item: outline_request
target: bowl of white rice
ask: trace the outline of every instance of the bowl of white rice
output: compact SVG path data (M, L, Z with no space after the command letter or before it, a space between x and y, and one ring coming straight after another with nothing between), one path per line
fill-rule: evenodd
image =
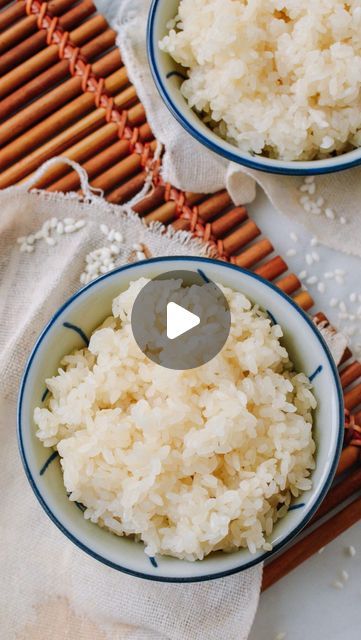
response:
M23 464L34 493L50 518L70 540L99 561L126 573L158 581L187 582L215 579L246 569L270 557L300 532L317 510L332 482L343 443L343 401L336 366L322 337L312 320L284 293L260 277L227 263L204 258L175 257L154 259L125 266L103 276L81 289L59 309L40 335L29 358L21 384L18 407L18 441ZM218 284L227 300L231 318L230 334L220 352L204 365L188 370L169 369L149 359L136 344L130 321L134 300L150 280L170 271L200 272L207 282ZM171 288L182 302L183 287L165 279L162 296L166 299ZM190 292L197 305L197 291L191 287Z
M168 108L184 128L203 145L231 161L271 173L301 175L327 173L346 169L361 163L361 7L358 0L320 0L316 2L309 0L212 0L153 0L149 16L147 41L149 62L155 83Z

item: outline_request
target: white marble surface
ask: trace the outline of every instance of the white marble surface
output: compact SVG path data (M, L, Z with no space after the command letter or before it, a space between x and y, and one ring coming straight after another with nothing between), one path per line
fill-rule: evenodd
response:
M359 523L329 544L321 555L317 554L304 563L262 595L253 628L249 640L274 640L278 633L285 632L285 640L361 640L361 524ZM340 580L343 569L350 575L342 590L335 589L331 584L336 580ZM355 557L350 557L345 550L349 544L355 546L357 553Z
M361 319L356 317L353 321L345 320L340 318L340 309L330 307L330 300L334 297L340 301L344 300L349 313L353 312L355 316L361 305L361 300L353 303L349 300L350 294L355 293L361 296L361 259L328 248L320 244L314 247L310 244L312 237L305 228L292 222L286 217L276 212L263 193L259 191L256 201L248 206L250 214L265 234L273 242L276 252L283 256L294 273L298 274L305 269L309 276L315 275L326 284L326 293L320 293L317 289L317 284L309 285L304 281L315 301L315 310L324 312L335 326L346 331L352 326L357 330L350 341L355 350L361 341ZM343 284L338 284L333 280L324 279L324 273L338 269L345 272ZM305 255L314 251L318 254L320 261L308 266L305 261ZM322 224L327 224L327 220L321 218L318 238L322 239ZM297 254L287 258L288 249L294 249ZM290 237L291 232L296 234L299 242L294 242Z
M309 560L261 596L260 603L250 640L274 640L278 633L286 633L285 640L361 640L361 526L360 522L328 546L322 555L317 555ZM286 258L290 268L297 274L304 269L326 282L326 293L319 293L316 285L307 285L316 302L317 310L323 310L332 322L344 329L354 324L358 331L352 339L354 350L361 341L361 320L347 321L339 319L339 310L328 306L332 296L345 301L349 312L356 312L361 302L352 304L348 297L353 291L361 295L361 259L350 257L322 246L310 248L311 235L302 227L297 225L275 212L263 193L259 192L257 200L248 208L252 217L274 244L276 251L284 257L290 248L296 249L296 255ZM111 20L118 5L117 0L97 0L98 7ZM345 270L344 284L324 280L323 273L336 269ZM341 591L331 586L332 582L340 578L340 573L344 568L349 574L349 579ZM305 255L313 250L319 254L321 262L305 267ZM353 559L344 550L350 544L354 545L358 553ZM299 241L295 244L288 235L295 231ZM322 227L320 223L319 237L322 237Z
M286 633L285 640L351 640L361 640L361 522L360 522L328 546L322 555L317 555L307 561L261 596L260 604L249 640L274 640L278 633ZM258 193L257 200L249 208L250 214L263 231L272 241L278 253L284 257L289 248L296 248L297 254L286 259L292 270L297 274L304 269L325 281L327 288L324 294L318 293L316 286L308 286L315 300L317 310L323 310L332 322L342 330L353 324L361 331L361 319L352 322L340 320L338 310L329 306L329 301L332 296L345 300L348 308L358 308L360 304L351 304L348 299L351 292L361 293L361 259L350 257L322 246L310 247L311 236L304 228L277 214L263 193ZM344 285L324 280L323 273L337 268L346 271ZM332 587L332 582L340 579L340 573L344 568L349 574L349 579L341 591ZM315 249L320 257L320 262L309 267L305 265L305 254ZM344 550L350 545L354 545L358 552L354 558L349 557ZM361 333L357 333L353 338L353 348L361 341ZM291 232L296 233L299 241L295 244L290 237Z

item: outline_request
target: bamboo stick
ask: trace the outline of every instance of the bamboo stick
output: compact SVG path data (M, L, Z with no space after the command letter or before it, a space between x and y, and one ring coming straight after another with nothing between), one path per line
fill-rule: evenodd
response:
M6 7L8 5L12 3L12 0L0 0L0 8Z
M212 228L212 235L217 238L221 238L227 234L235 227L245 221L248 217L248 213L245 207L237 207L226 213L212 223L211 230Z
M69 64L67 60L61 60L61 61L31 80L24 86L17 90L0 102L0 119L4 119L18 109L54 86L69 75ZM105 51L113 45L114 37L114 32L109 29L86 44L80 49L80 53L88 60L91 61L103 51ZM121 66L121 61L119 49L115 49L109 53L92 65L93 71L100 76L106 77L112 73ZM0 132L3 136L4 134L1 128Z
M179 231L191 231L190 220L183 218L177 218L171 223L174 230Z
M348 446L344 448L341 454L340 461L337 470L337 476L340 476L359 462L361 457L361 448L352 445L348 445Z
M127 201L138 193L143 187L148 174L146 171L142 171L107 195L107 200L112 203L119 204ZM147 200L152 198L152 194L158 189L162 189L164 194L165 188L163 187L158 187L153 190L143 199L133 206L134 211L143 216L148 211L150 212L149 216L153 216L152 206L144 206L144 213L142 213L143 204ZM185 196L188 204L190 206L199 202L205 197L201 194L194 194L186 192ZM155 206L158 206L163 199L162 197L156 202ZM169 215L169 211L166 210L166 215ZM166 203L169 205L175 203ZM139 213L138 207L141 209Z
M232 203L231 199L227 191L223 191L219 192L205 200L202 204L198 206L198 211L200 216L204 222L207 222L220 213L227 207Z
M2 54L35 31L37 27L37 16L33 15L27 16L26 14L21 20L10 27L0 34L0 54Z
M98 130L93 134L72 147L66 151L66 156L71 159L80 163L84 163L83 167L87 172L90 179L98 175L104 170L118 162L129 150L129 141L118 139L118 126L112 123L110 123ZM49 169L36 184L37 189L46 187L50 191L68 191L77 189L80 183L78 173L69 169L66 165L59 164ZM145 141L149 139L149 135L150 129L147 123L140 127L140 140ZM95 157L92 153L95 146L97 150ZM61 177L56 181L54 179Z
M56 62L59 56L59 49L58 45L50 45L28 60L2 77L0 81L0 99L8 95L8 94ZM80 46L106 30L108 25L102 15L97 15L92 18L70 33L70 37L73 44Z
M78 142L101 126L105 123L105 109L100 108L87 115L64 131L52 138L46 143L31 153L1 174L0 175L0 189L15 183L24 178L34 171L45 161L57 154L62 153L70 146ZM126 108L131 101L134 100L134 89L127 89L114 99L120 107ZM30 134L26 134L26 137L31 140ZM14 143L12 143L5 148L7 149ZM132 109L128 114L132 115Z
M1 33L0 38L0 54L13 47L20 41L24 40L29 35L37 31L37 27L38 15L34 14L29 15L25 15L25 9L21 6L22 13L24 17L9 28ZM70 6L75 3L75 0L54 0L47 5L49 11L53 16L60 15ZM12 13L16 13L15 8L14 8ZM9 12L12 8L11 6L8 10Z
M275 257L259 267L255 271L255 273L268 280L273 280L279 276L286 271L287 271L288 267L284 260L279 256Z
M347 347L341 360L339 364L339 365L343 365L344 364L352 357L352 353L348 347Z
M236 265L243 268L249 269L266 257L274 250L273 246L268 239L263 239L252 246L238 255L231 258L231 262Z
M127 157L100 175L91 182L92 187L101 189L106 192L112 189L121 182L123 182L129 177L133 175L141 166L141 156L138 154L132 154ZM157 143L155 140L150 143L150 147L153 152L156 150Z
M253 245L238 255L231 257L231 262L243 268L249 268L271 253L274 249L269 240L265 239ZM223 250L229 255L233 253L246 244L261 232L252 220L247 223L229 236L224 239L224 243ZM218 229L222 231L225 228L230 224L230 218L229 214L232 214L233 220L245 220L248 216L244 208L239 208L231 211L212 224L212 235L216 235L214 228L218 221L227 218L226 226L219 225ZM190 220L179 218L171 224L177 230L190 230Z
M361 489L361 468L359 467L347 475L344 480L333 486L329 492L315 515L310 522L308 526L310 526L330 513L349 498ZM287 556L293 556L293 546L292 548L284 552L281 562L283 564ZM276 566L277 559L274 562ZM266 573L269 571L266 567Z
M129 152L129 141L118 139L109 146L102 150L100 147L97 156L82 164L83 168L86 170L89 180L91 180L101 173L100 172L105 171L125 157ZM48 186L48 191L55 191L66 192L76 190L80 185L79 177L76 171L72 171L49 187ZM68 151L66 157L70 157ZM117 136L117 132L115 132L115 139Z
M22 41L0 56L0 75L7 73L17 65L26 60L46 46L47 34L47 30L41 29L26 39ZM59 19L59 24L63 29L67 31L74 28L86 18L96 11L92 0L88 0L81 3L65 13ZM65 11L68 5L74 4L74 0L62 0L64 7L63 11L58 10L54 15L59 15Z
M222 191L210 196L209 196L202 202L197 207L197 211L199 216L203 222L208 222L214 218L222 212L231 202L231 200L227 192L228 191ZM193 194L186 194L186 198L188 206L193 206L189 200L189 198L192 198Z
M36 126L32 130L12 142L0 151L0 170L12 164L12 166L0 175L0 188L18 181L30 173L46 159L57 153L61 153L69 146L80 140L105 123L106 109L99 108L88 114L94 104L94 96L90 92L82 95ZM123 91L115 98L115 102L124 109L137 95L132 87ZM124 75L117 72L107 79L106 85L111 94L124 83ZM14 161L23 156L29 151L45 140L49 141L25 157L13 166ZM51 139L54 134L87 113L87 115L64 131Z
M358 406L361 402L361 383L360 383L349 391L344 394L345 406L346 409L350 410L350 411Z
M294 296L293 297L294 302L296 302L304 311L308 311L313 307L314 303L314 301L308 291L303 291L298 294Z
M279 280L275 284L279 288L287 294L290 295L296 291L301 287L301 283L295 274L290 273L285 276L285 277Z
M133 209L138 215L143 216L148 212L159 206L164 200L165 188L164 186L158 186L151 191L147 196L140 201L134 205Z
M128 201L138 193L143 187L148 174L146 171L142 171L125 183L108 194L107 199L110 202L114 204L120 204Z
M261 234L260 230L253 220L250 220L247 222L234 232L228 236L223 239L223 248L224 252L227 256L231 256L233 254L241 248L253 240Z
M314 315L314 319L315 319L317 324L322 323L326 323L325 326L327 326L334 332L336 332L335 328L331 326L328 319L323 312L318 312L318 313ZM339 366L343 364L349 360L350 357L351 359L352 354L349 348L346 348L340 363L339 362Z
M136 104L134 104L138 99L137 95L133 86L132 86L114 99L115 104L120 107L120 111L127 108L133 104L132 108L128 112L128 122L132 127L136 127L142 124L145 120L146 116L143 104L139 102Z
M77 162L82 163L88 159L92 154L94 145L97 147L97 156L106 147L113 144L118 138L118 126L114 123L109 123L100 128L71 147L66 150L66 157ZM49 168L47 172L39 179L35 186L38 188L47 188L48 191L67 191L76 189L79 185L79 178L78 174L66 165L59 163ZM63 186L59 184L65 181ZM71 179L74 174L74 181Z
M75 76L46 94L5 122L0 129L0 146L4 145L10 139L21 134L24 131L56 110L56 121L59 122L59 110L65 104L69 114L71 109L70 102L82 93L82 77ZM106 80L105 85L106 90L112 94L128 84L128 77L125 66L114 73ZM81 103L86 111L94 105L94 94L89 92L85 94L87 99L84 98ZM62 126L67 123L65 119L61 121ZM98 63L97 68L102 70L102 65Z
M264 568L262 590L264 591L290 572L315 553L320 549L329 543L357 522L361 517L361 498L359 497L322 525L292 546L292 552L282 554Z
M358 467L347 475L344 480L333 486L328 493L322 503L317 512L310 522L310 525L328 514L348 499L354 494L361 489L361 467Z
M20 2L16 2L12 4L6 9L0 13L0 32L2 32L18 20L25 15L25 2L24 1ZM0 2L0 8L4 5Z
M260 274L269 279L274 279L287 270L287 264L278 256L259 268L256 272L260 272ZM175 205L168 202L164 205L145 217L146 221L150 222L154 220L158 220L167 223L175 214ZM297 277L293 274L289 274L287 277L279 281L280 287L287 292L292 293L300 287L300 283ZM293 298L297 304L306 311L310 309L314 303L313 299L308 292L301 292ZM190 221L178 219L173 224L174 228L188 230ZM250 221L252 224L244 235L246 239L256 233L256 224Z
M326 516L361 489L361 467L359 467L352 471L340 482L334 485L328 493L315 515L311 520L308 525L309 526L316 523L317 521ZM285 556L293 553L292 548L284 552Z
M99 162L99 152L105 147L119 139L118 136L119 127L116 123L110 122L66 150L66 157L77 162L83 163L87 159L90 163L93 159L95 163ZM79 177L76 171L73 171L66 165L59 163L50 168L38 181L35 186L39 189L47 187L49 191L70 191L78 188L79 184ZM140 140L145 141L149 140L151 133L148 122L139 128L139 134ZM83 167L88 171L88 162ZM64 176L64 184L59 184L62 180ZM91 175L98 175L98 172ZM92 168L89 168L90 173Z
M131 154L109 169L94 179L91 183L91 187L102 189L105 193L113 189L128 178L136 173L141 167L141 157L137 154Z
M154 221L159 221L165 224L169 223L175 217L177 208L175 201L170 201L148 214L144 218L147 223ZM187 202L188 206L193 206L199 202L205 197L201 194L188 194Z
M355 361L349 365L340 373L340 378L343 389L347 387L358 379L361 375L361 362Z

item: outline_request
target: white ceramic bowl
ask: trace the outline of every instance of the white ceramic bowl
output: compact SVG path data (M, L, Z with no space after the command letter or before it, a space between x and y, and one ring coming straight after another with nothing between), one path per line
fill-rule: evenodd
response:
M33 349L26 367L21 385L18 408L18 434L21 456L29 482L45 511L66 536L90 555L108 565L131 574L155 580L182 582L212 579L234 573L254 565L277 551L299 532L315 512L326 493L333 478L343 441L343 401L336 367L322 337L309 317L289 298L274 286L256 275L224 262L198 258L175 257L154 259L122 267L96 280L78 292L62 306L44 329ZM36 428L33 421L33 409L43 401L46 378L56 374L61 358L76 348L84 347L84 340L111 312L112 299L128 286L130 282L141 277L152 278L167 271L201 269L209 279L242 292L269 312L281 325L284 331L284 342L297 369L313 378L314 390L318 403L315 419L314 433L317 444L316 468L313 474L313 488L295 501L288 513L276 526L269 540L274 545L272 553L259 552L253 556L247 549L230 554L219 552L211 554L202 561L190 562L162 556L150 560L144 552L143 545L126 538L121 538L85 520L80 509L68 500L64 486L59 461L35 436Z
M177 13L179 0L153 0L149 14L147 38L148 56L152 74L158 89L166 105L177 120L195 139L216 153L234 162L256 169L271 173L294 175L314 175L339 171L361 164L361 147L333 158L323 160L301 161L288 161L276 160L241 151L212 132L188 105L180 90L181 85L185 78L185 70L172 59L170 55L160 50L158 44L161 39L167 34L167 24Z

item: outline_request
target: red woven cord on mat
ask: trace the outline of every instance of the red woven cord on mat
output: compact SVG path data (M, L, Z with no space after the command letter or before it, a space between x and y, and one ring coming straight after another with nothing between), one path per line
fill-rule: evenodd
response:
M96 108L104 108L106 122L118 124L118 139L129 141L130 154L137 154L140 158L142 168L148 172L152 177L153 188L160 186L165 186L165 200L175 202L176 217L189 221L190 225L190 230L195 237L209 244L217 254L220 259L229 260L224 252L222 240L218 240L212 236L212 227L210 223L205 223L199 214L199 207L188 207L185 193L169 184L165 184L160 173L161 167L161 159L155 157L154 152L149 143L141 143L139 127L131 125L128 119L128 111L119 109L116 104L113 97L108 94L105 88L105 79L96 75L92 70L92 66L80 53L80 49L71 40L68 32L60 26L58 17L53 17L48 11L48 3L37 0L27 0L25 10L28 15L36 15L38 29L47 30L47 44L59 46L59 59L69 60L69 71L72 76L82 77L82 92L93 92Z

